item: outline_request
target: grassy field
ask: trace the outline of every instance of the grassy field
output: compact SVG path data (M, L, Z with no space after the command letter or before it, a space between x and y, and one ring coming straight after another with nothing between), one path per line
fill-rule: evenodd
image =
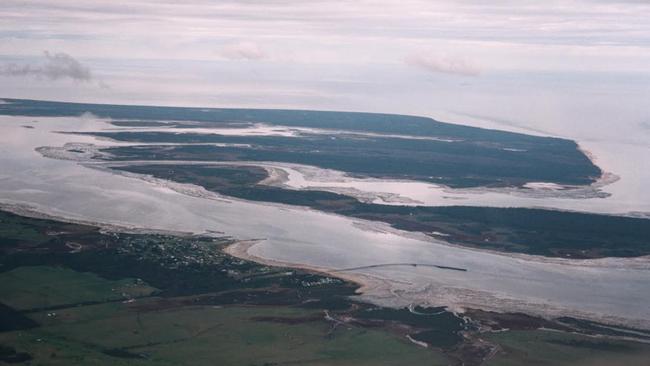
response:
M67 365L74 363L88 365L138 364L157 365L284 365L292 364L309 365L443 365L448 363L441 353L413 345L405 339L384 331L345 326L332 330L332 324L325 321L323 312L287 307L251 307L185 306L161 309L160 299L150 298L128 303L111 303L58 309L54 316L43 313L29 314L35 320L41 322L41 327L29 330L0 333L0 343L11 345L18 352L27 352L34 357L32 364Z
M34 266L32 267L22 267L0 274L0 302L19 310L28 310L91 302L100 302L120 300L149 295L156 290L135 279L126 279L118 281L109 281L91 273L81 273L65 268L45 266Z
M47 236L32 225L26 224L15 216L3 214L0 210L0 238L3 238L0 242L0 247L9 247L13 246L17 243L30 243L34 245L37 245L48 240Z
M0 228L12 235L0 236L0 243L10 236L13 241L0 250L0 362L27 362L31 365L215 365L311 364L316 365L396 365L406 362L411 364L444 365L448 360L441 349L426 349L410 342L403 333L389 331L381 326L367 327L325 320L325 308L337 307L345 311L353 304L343 296L354 293L354 287L337 279L305 287L302 283L320 283L323 278L318 275L267 267L229 257L218 250L222 242L214 239L172 237L156 235L104 234L94 229L46 220L33 219L2 213ZM80 243L80 249L67 247L68 242ZM456 332L458 325L443 332ZM307 306L301 306L305 300L314 300Z
M502 350L488 365L493 366L535 365L562 366L646 366L650 364L650 344L620 341L603 338L598 338L558 332L538 331L509 331L490 335L486 338L499 344Z

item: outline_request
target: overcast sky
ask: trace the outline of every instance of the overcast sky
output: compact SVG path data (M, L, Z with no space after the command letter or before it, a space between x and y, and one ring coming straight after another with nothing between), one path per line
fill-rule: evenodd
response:
M57 0L2 0L0 7L0 97L13 97L112 103L285 108L373 111L426 115L462 123L482 117L509 126L560 134L569 133L571 122L581 118L592 120L596 130L618 122L649 135L650 116L647 105L650 97L650 1L582 0L553 1L523 0L505 1L458 0L308 1L302 0L178 1L149 1Z

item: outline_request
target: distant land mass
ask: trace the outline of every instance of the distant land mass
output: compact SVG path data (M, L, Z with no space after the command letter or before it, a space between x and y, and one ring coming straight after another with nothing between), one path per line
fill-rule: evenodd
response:
M543 181L564 185L586 185L594 182L602 173L577 146L573 140L550 137L543 137L464 126L436 121L430 118L401 115L366 113L287 110L196 108L87 104L8 99L3 99L10 103L0 105L0 114L32 116L78 116L84 113L91 113L99 117L112 119L117 126L148 127L162 126L187 129L204 127L217 128L240 128L257 124L297 128L299 136L233 136L193 133L187 130L182 133L137 131L92 133L97 135L122 141L156 143L177 143L181 145L162 149L158 146L134 149L129 147L112 149L111 153L122 159L145 158L155 155L157 159L177 160L270 161L304 164L370 177L410 179L443 184L451 187L508 186L521 186L529 182ZM182 145L183 143L205 143L205 145ZM214 144L229 144L222 147Z

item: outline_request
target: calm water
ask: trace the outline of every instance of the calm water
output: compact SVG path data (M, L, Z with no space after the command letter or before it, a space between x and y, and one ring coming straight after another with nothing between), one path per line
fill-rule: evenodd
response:
M27 204L41 211L63 217L157 229L199 232L214 230L243 239L266 239L251 249L251 253L270 259L334 269L382 263L411 262L434 264L466 268L468 272L463 272L417 267L392 267L363 270L359 272L386 280L389 288L379 288L364 295L369 299L391 305L404 305L410 303L476 307L603 318L650 328L650 264L648 259L607 259L592 261L549 260L537 257L515 257L447 246L441 243L406 236L383 225L369 224L382 230L369 230L346 218L307 210L228 200L194 197L180 193L165 186L82 166L74 162L44 158L33 149L40 146L60 146L70 141L109 144L89 137L58 134L51 131L88 131L109 126L90 118L40 118L0 117L0 202ZM34 129L23 128L25 124L34 125Z

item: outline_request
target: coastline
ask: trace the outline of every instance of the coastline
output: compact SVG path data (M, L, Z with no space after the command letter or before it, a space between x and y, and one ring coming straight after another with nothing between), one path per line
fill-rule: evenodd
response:
M373 277L374 273L369 276L355 273L330 273L335 277L344 278L342 274L349 280L361 285L359 292L370 292L371 296L363 296L364 301L375 303L388 303L393 302L398 305L403 305L404 301L426 304L451 304L455 308L461 309L461 305L469 305L465 308L474 308L497 309L503 312L517 310L528 311L533 314L548 313L547 303L528 303L525 296L520 299L509 296L504 298L503 293L495 292L496 293L481 292L474 290L464 291L462 287L451 288L437 280L437 276L431 278L431 284L424 289L406 289L407 293L403 292L405 288L398 283L389 281L394 277L389 276L384 280ZM162 232L158 230L148 230L147 227L156 227L163 228L172 227L182 230L188 228L198 235L202 234L206 228L214 228L197 225L186 226L182 225L163 226L159 221L134 220L140 223L140 229L129 224L129 216L115 214L111 216L101 215L79 216L79 212L88 212L83 210L77 211L76 206L47 204L46 200L43 206L27 205L33 211L40 211L49 214L50 218L63 217L71 217L74 221L89 224L84 218L94 218L98 221L110 222L107 224L100 223L94 226L100 226L109 230L138 230L138 232ZM632 261L611 259L592 261L551 260L536 256L512 256L502 253L493 253L503 257L514 257L518 260L510 262L518 268L545 263L555 263L565 265L567 270L574 266L589 267L603 267L631 269L635 267L641 269L647 269L650 264L648 258L636 259ZM196 190L197 186L175 184L130 176L131 180L138 178L148 184L153 186L154 191L176 191L176 193L202 199L201 210L190 211L192 218L200 219L205 217L206 213L213 211L205 210L214 204L205 202L219 197L220 205L226 197L213 194L202 189ZM374 225L374 223L361 220L355 220L355 226L362 224L366 234L360 234L365 238L371 234L367 232L376 231L388 234L399 234L399 236L421 240L423 235L412 234L401 232L383 225ZM311 262L319 266L303 266L295 263L264 260L267 262L287 267L300 268L326 273L336 270L320 267L321 261ZM250 253L262 253L258 250L249 250L260 242L249 243L248 248L244 248L239 254L248 256L252 260L260 261L262 259ZM472 250L456 245L447 245L443 242L438 240L428 240L433 245L443 245L473 252L489 252L484 250ZM81 161L71 162L71 164L78 164L88 168L93 168L104 171L102 164L95 164ZM254 233L250 236L242 234L240 229L239 234L233 234L236 238L267 237L266 233ZM28 203L32 201L31 195L13 202L14 195L8 195L9 199L4 201L16 203ZM281 207L287 211L309 210L305 208L288 207L284 205L271 204L270 206ZM49 140L44 140L35 146L49 145L54 144ZM137 185L127 182L124 186L132 189ZM107 176L97 177L97 181L106 182ZM259 212L260 207L259 203L255 202L255 213ZM592 313L588 318L595 319L598 314ZM227 199L235 205L239 200L233 199ZM222 221L215 228L226 227ZM554 306L554 314L557 315L560 309ZM174 218L168 224L176 223L178 218ZM179 231L180 234L189 235L193 234ZM155 210L162 207L149 206ZM293 257L285 257L284 258L292 261ZM213 212L218 217L221 212ZM173 217L177 214L169 212ZM577 316L576 312L569 315ZM244 221L249 216L243 216ZM245 201L248 205L253 202ZM42 202L35 199L33 202ZM581 307L576 307L577 312ZM93 196L87 196L89 200ZM398 304L397 300L403 302ZM424 249L428 245L423 245ZM115 174L114 170L110 173ZM29 181L26 177L25 182ZM172 186L176 186L175 190ZM206 193L209 197L205 197ZM533 263L525 263L529 261Z
M257 256L249 253L249 249L265 239L254 239L252 240L239 240L227 245L222 250L227 254L237 258L243 259L270 266L298 269L316 274L334 277L353 283L360 287L355 292L360 295L364 293L380 287L383 285L387 285L388 281L367 275L347 272L348 273L337 272L335 270L322 267L298 264L269 259Z
M255 239L253 240L240 240L227 245L223 250L227 254L245 260L253 261L264 265L298 269L316 274L332 277L351 282L359 286L356 297L359 301L373 304L384 307L395 308L415 305L440 307L444 306L446 310L460 316L468 311L477 310L499 313L521 313L548 320L552 320L562 317L570 317L592 321L614 327L628 327L642 331L650 330L650 320L632 319L571 310L561 307L555 307L549 304L544 306L519 300L509 299L499 299L486 292L482 295L493 300L492 304L473 302L471 298L480 294L470 290L446 288L441 288L436 298L422 298L412 297L408 304L394 303L395 297L399 297L388 280L366 274L339 271L322 267L268 259L249 253L250 249L264 241L264 239ZM449 294L456 299L448 303L444 303L449 300ZM644 257L647 264L650 257ZM437 303L429 301L432 300L438 301ZM434 286L433 283L426 287Z
M613 326L626 326L639 329L650 329L650 322L612 316L599 316L593 313L584 313L580 311L569 311L565 308L531 303L513 299L500 299L487 293L480 294L475 291L442 286L435 288L436 284L431 284L421 293L410 294L406 298L401 296L403 290L394 290L395 284L388 280L373 275L351 272L342 272L330 268L268 259L249 253L250 249L264 241L263 239L236 240L224 246L223 252L234 257L259 263L265 265L297 269L336 278L358 285L355 298L359 301L385 307L397 308L415 304L426 306L445 306L447 310L456 314L462 314L472 309L478 309L500 313L520 312L546 319L553 319L563 315L582 319L587 319ZM20 215L31 217L63 221L97 227L101 230L131 233L177 235L187 236L198 235L215 235L219 233L193 233L158 230L123 226L72 219L39 212L37 208L25 205L0 203L0 209ZM634 261L640 267L647 268L650 263L647 256ZM477 297L490 298L490 301L475 302L471 299ZM434 297L429 290L433 290Z
M324 212L305 206L296 206L270 202L250 201L223 195L207 190L204 187L189 183L180 183L147 175L111 169L111 167L155 162L149 161L114 162L72 161L89 169L95 169L106 173L142 181L147 184L165 188L186 196L225 203L243 202L295 211L308 211L349 220L357 227L365 231L387 233L457 249L477 251L524 261L582 267L602 268L602 267L650 270L650 255L635 257L609 257L590 259L575 259L556 257L548 257L523 253L507 252L484 248L477 248L450 243L441 238L433 238L421 232L414 232L399 230L384 222L374 221L354 218L334 213ZM139 233L153 233L184 236L199 235L210 235L210 232L198 232L165 230L114 222L109 223L76 218L62 212L55 212L50 209L29 204L11 202L0 200L0 208L17 214L26 216L64 221L98 227L110 231L115 231ZM160 164L171 165L182 163L195 164L205 164L206 162L164 161ZM210 165L252 165L238 162L215 162ZM301 264L277 262L276 265L299 268ZM310 269L323 273L334 269L312 267L304 269ZM554 208L553 211L582 212L577 211ZM260 259L255 261L267 261L262 257L254 257ZM247 249L258 243L252 243ZM374 285L367 288L376 288ZM549 209L544 207L540 209Z

